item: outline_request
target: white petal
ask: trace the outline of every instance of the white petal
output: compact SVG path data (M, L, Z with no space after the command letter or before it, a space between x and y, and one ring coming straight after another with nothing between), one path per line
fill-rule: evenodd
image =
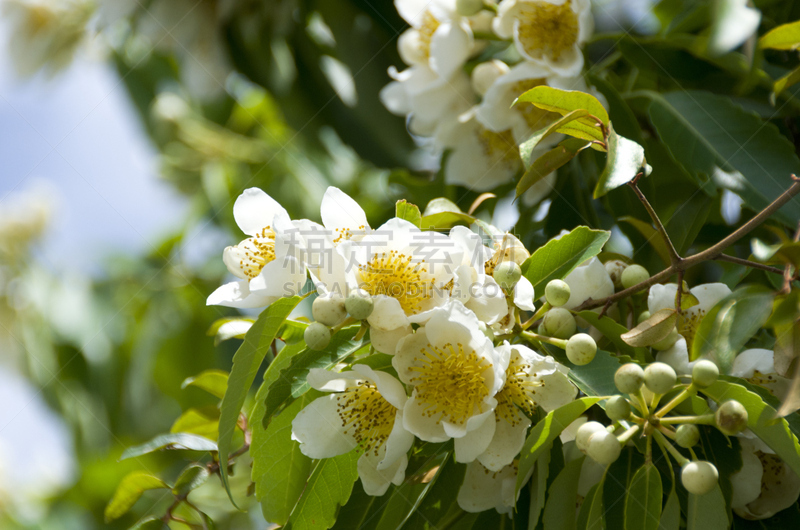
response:
M245 233L249 235L254 235L260 232L264 228L273 224L274 217L279 213L286 213L285 209L276 201L259 188L248 188L240 195L235 202L233 210L235 220L240 229Z
M572 271L564 280L570 287L571 291L569 301L563 306L567 309L573 309L590 298L595 300L607 297L614 293L614 285L604 266L598 259L593 257L589 260Z
M353 437L343 432L342 423L337 412L337 395L331 394L317 399L300 411L292 423L292 439L300 442L300 449L303 454L313 459L328 458L346 453L354 449L357 445Z
M430 43L430 67L444 78L448 78L464 63L471 53L473 45L473 39L472 32L467 23L456 23L452 21L447 21L440 24L433 33Z
M465 463L471 462L484 452L492 441L495 434L495 427L498 422L495 419L494 414L490 414L479 428L468 432L465 436L454 439L455 458L456 462Z
M585 458L581 467L581 470L578 482L578 495L585 498L591 488L600 482L606 470L606 466L598 463L590 458Z
M493 508L500 510L505 506L505 498L502 484L505 478L512 477L516 480L516 474L510 465L499 472L489 472L479 462L475 461L467 465L465 477L457 497L457 503L463 510L472 513L484 511Z
M338 188L331 186L326 191L323 197L320 208L321 216L324 225L328 230L345 229L355 230L364 227L364 229L369 227L365 212L356 201Z
M504 467L512 463L514 459L519 453L525 441L528 427L532 424L528 418L523 418L523 421L513 427L508 421L501 419L497 422L493 439L484 452L478 458L482 465L492 471L499 471Z
M530 282L526 277L522 276L514 287L514 303L518 308L532 312L536 310L533 299L534 297L534 288Z
M742 351L735 359L731 371L731 375L746 379L752 378L756 370L763 374L775 374L774 363L774 352L770 350L756 348Z
M311 387L317 390L331 392L341 392L350 386L354 386L356 380L361 379L360 374L352 371L341 373L320 368L312 368L309 372L306 380Z
M475 314L458 301L452 301L433 311L426 327L426 332L430 343L440 348L446 344L459 344L465 345L471 341L471 330L483 335L479 330L479 322Z
M431 2L430 0L395 0L394 3L396 9L402 18L409 24L416 27L421 21L423 15Z
M493 420L494 416L494 409L497 403L495 397L484 398L484 403L482 406L483 411L468 418L465 424L458 424L442 421L442 425L446 434L450 437L455 438L459 438L467 435L467 433L482 427L484 422Z
M403 425L402 411L398 411L392 430L384 445L384 451L381 459L377 466L378 470L390 469L397 461L405 456L413 444L414 439L414 435L405 429Z
M701 310L708 311L722 299L731 294L731 289L726 285L722 283L707 283L695 287L689 290L698 300L699 304L689 309L689 312Z
M376 496L380 496L386 493L390 484L400 485L403 482L408 461L406 454L398 459L388 468L381 470L377 470L377 458L371 453L366 453L359 458L357 465L357 469L365 492L369 495Z
M466 307L474 312L480 321L488 325L492 325L498 322L508 314L508 307L504 293L500 287L493 278L486 276L483 281L473 287L473 297L466 303Z
M378 391L382 397L398 409L402 409L408 399L405 390L400 382L388 373L374 370L370 367L364 364L357 364L353 366L353 371L362 377L375 383Z
M693 363L689 364L689 356L685 338L682 337L677 340L673 346L666 350L658 352L656 356L656 360L670 365L679 375L684 374L689 374Z
M746 440L740 440L741 448L742 466L740 470L731 475L732 496L731 507L735 509L739 508L743 508L748 504L758 498L761 493L761 487L763 468L760 459L755 455L752 443Z
M535 393L537 402L545 411L549 412L569 403L574 400L577 394L577 388L569 379L565 373L558 371L549 375L546 375L541 378L546 385Z
M396 351L399 341L404 337L412 333L412 328L409 323L408 325L399 327L393 330L383 330L376 327L370 329L370 337L372 345L378 352L394 355Z
M373 297L374 306L372 314L367 319L371 327L383 330L394 330L398 328L404 328L409 325L409 321L398 300L389 296L381 294Z
M403 415L403 425L405 429L415 435L421 440L435 443L447 441L450 437L445 432L444 428L437 418L432 418L424 414L424 408L416 401L416 397L413 393L411 397L407 402L404 408Z
M392 81L381 89L379 95L379 99L383 104L391 113L402 116L410 113L412 109L406 89L400 81Z
M280 297L276 297L250 293L249 284L247 280L240 280L225 284L216 289L207 299L207 305L218 305L237 308L249 308L266 307Z
M418 365L416 358L419 356L422 349L427 347L429 343L425 327L418 329L415 333L408 335L401 339L397 346L395 355L392 360L392 364L402 382L411 385L415 375L411 368Z
M306 267L294 257L289 256L282 259L276 259L266 264L258 275L250 281L249 288L255 294L276 297L276 298L294 296L300 293L306 281L307 276Z
M675 299L677 291L677 285L673 283L663 285L659 284L651 285L648 295L648 311L652 314L663 309L675 309Z

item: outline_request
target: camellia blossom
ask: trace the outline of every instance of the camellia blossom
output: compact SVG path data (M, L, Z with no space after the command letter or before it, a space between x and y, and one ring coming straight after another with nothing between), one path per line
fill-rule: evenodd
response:
M525 441L527 431L531 424L529 416L533 415L538 405L548 412L573 401L577 394L577 389L567 378L568 369L549 356L545 357L522 345L511 345L507 343L497 347L503 357L509 357L503 388L495 396L498 404L494 412L496 423L492 439L485 451L478 456L477 460L490 471L499 471L511 463L519 453ZM462 440L468 441L472 433L468 433Z
M407 462L407 453L414 440L414 436L403 428L403 411L407 398L404 388L395 378L386 373L372 370L368 365L356 364L351 371L338 373L312 368L307 379L312 388L332 393L315 400L299 412L292 423L292 439L300 442L300 451L310 458L319 459L337 456L356 449L362 452L357 464L358 473L365 491L370 495L383 495L391 483L399 485L404 481Z
M236 245L227 247L223 253L223 260L229 271L240 279L221 286L208 297L207 304L241 308L264 307L285 296L292 296L300 292L306 280L306 267L292 254L286 235L277 225L292 226L286 211L280 204L258 188L251 188L244 191L237 199L234 205L234 217L240 229L250 237Z
M570 286L570 297L567 303L563 307L567 309L573 309L590 299L601 299L609 296L614 293L614 285L604 265L595 256L579 265L563 279Z
M442 307L433 310L427 324L400 340L392 362L402 382L413 387L412 394L404 407L404 427L423 441L442 442L455 437L455 457L458 462L467 462L473 460L486 449L494 433L493 411L497 405L496 394L502 388L508 363L508 356L496 350L490 340L480 331L477 317L457 301L450 301ZM462 442L469 432L481 431Z
M493 28L500 37L513 39L517 49L524 58L549 69L556 74L567 77L576 75L580 72L584 61L581 49L582 44L588 40L593 30L593 20L589 0L503 0L498 7L498 15L494 21Z
M721 283L709 283L692 287L689 292L698 300L698 304L682 311L681 318L676 330L686 341L687 348L691 350L691 345L700 322L705 314L716 304L731 293L730 287ZM669 284L657 284L650 287L648 298L648 309L652 315L661 309L675 309L677 284L671 283ZM679 367L674 367L677 371Z
M480 462L474 461L467 465L464 480L458 492L457 501L460 508L467 512L474 513L496 508L497 513L511 515L516 501L515 493L518 471L518 463L514 462L498 471L492 471L483 466Z
M795 504L800 496L800 478L776 455L758 439L739 438L741 446L742 468L730 476L732 491L731 507L741 517L752 520L766 519Z

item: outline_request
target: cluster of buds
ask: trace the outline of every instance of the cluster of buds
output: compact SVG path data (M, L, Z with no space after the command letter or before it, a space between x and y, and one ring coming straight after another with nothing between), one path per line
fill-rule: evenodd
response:
M742 404L734 400L729 400L720 404L715 413L690 416L667 416L682 402L715 383L719 375L718 367L711 361L701 360L694 365L689 385L680 384L674 369L665 363L655 362L643 368L635 363L628 363L618 368L614 378L615 385L622 394L607 398L605 405L605 412L612 424L607 426L593 420L584 424L577 431L576 444L579 449L600 464L609 465L618 459L623 446L637 434L650 438L647 443L648 451L651 446L651 438L681 465L681 482L687 491L696 495L702 495L712 490L718 482L718 471L711 462L698 460L692 448L700 441L700 431L697 425L709 425L715 427L728 436L737 435L746 429L748 424L748 412ZM662 397L677 390L678 394L659 408ZM691 452L692 459L685 457L672 443Z
M315 321L310 324L304 331L304 340L309 348L316 351L322 351L329 345L332 333L346 325L358 321L364 321L372 314L374 307L374 302L371 296L362 289L357 289L350 292L346 298L335 296L330 294L316 297L312 305L312 315Z

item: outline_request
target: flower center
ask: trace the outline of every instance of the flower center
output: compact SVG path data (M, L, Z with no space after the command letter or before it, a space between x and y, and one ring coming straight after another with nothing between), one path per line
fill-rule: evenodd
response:
M545 127L560 117L557 113L550 112L540 108L532 104L524 103L516 106L518 110L529 127L533 130L538 130ZM536 87L546 85L546 79L541 78L539 79L527 79L519 81L512 85L511 90L515 98Z
M421 24L417 29L419 36L419 47L421 54L425 57L429 57L432 37L434 33L440 24L439 20L429 11L426 10L423 15Z
M354 387L349 387L343 392L336 396L338 414L345 428L344 432L352 435L361 449L365 452L372 451L374 455L378 457L378 450L387 440L393 429L396 413L396 408L383 398L374 384L367 381L361 381Z
M442 349L428 344L414 359L417 365L409 368L418 374L410 380L415 387L417 404L424 408L424 413L429 417L437 416L437 423L443 420L453 424L463 425L469 417L481 412L481 405L489 392L484 374L493 365L473 352L466 354L462 345L446 344Z
M677 325L677 330L680 335L684 337L688 351L692 352L692 344L696 334L699 324L706 312L707 311L697 308L693 308L694 310L690 312L685 311L679 314Z
M351 240L356 235L360 236L365 234L366 230L364 225L360 225L357 229L343 228L338 228L334 229L334 233L336 237L332 240L335 245L342 241Z
M275 233L268 225L258 234L239 243L238 245L226 248L223 256L224 261L231 273L241 278L253 279L259 274L265 265L275 259Z
M536 389L545 386L544 381L533 379L537 377L536 372L529 374L532 365L523 362L522 358L515 355L506 371L506 381L504 387L496 396L498 403L496 409L497 419L503 418L513 426L518 425L526 415L531 416L534 412L537 405L535 399Z
M360 279L360 287L374 296L379 295L385 295L397 299L406 314L413 314L419 310L423 302L433 296L433 280L423 280L422 275L425 270L423 264L425 260L415 261L411 256L393 251L376 254L367 265L359 265Z
M499 133L481 127L476 133L480 144L486 157L491 161L491 165L501 164L512 168L517 166L520 162L518 148L510 129Z
M518 41L528 55L534 58L549 56L553 61L557 61L564 52L569 50L577 42L578 34L578 22L576 14L572 10L571 2L567 0L563 5L554 5L547 2L525 3L520 6L518 14Z
M745 379L749 382L754 385L760 386L764 388L774 395L775 393L774 386L777 382L777 378L771 374L765 374L755 369L752 377Z

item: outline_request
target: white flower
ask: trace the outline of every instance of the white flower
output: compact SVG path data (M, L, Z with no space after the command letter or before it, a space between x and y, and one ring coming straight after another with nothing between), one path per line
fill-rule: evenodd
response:
M725 284L719 283L700 284L690 289L690 293L698 299L698 304L683 311L677 330L680 335L686 339L686 347L690 349L699 324L705 314L722 299L731 294L731 290ZM677 284L651 285L648 296L648 309L652 315L661 309L674 309L676 300Z
M301 452L310 458L319 459L337 456L356 449L363 452L358 461L357 468L365 491L370 495L383 495L391 483L398 485L403 482L407 463L407 453L413 442L413 436L403 428L403 410L407 397L401 383L388 374L374 370L363 364L353 366L353 371L338 373L312 368L307 380L313 388L332 393L317 399L300 411L292 423L292 439L300 442Z
M742 468L730 477L733 491L731 506L740 517L751 520L766 519L796 503L800 494L800 479L781 459L766 448L757 440L739 438L743 463Z
M486 234L491 237L493 253L491 257L485 264L485 273L491 277L497 265L505 261L513 261L521 266L524 261L529 258L530 254L519 239L510 233L501 231L495 227L487 224L481 225L492 233ZM534 294L534 288L528 279L523 275L514 287L513 296L513 302L518 308L529 311L536 311L533 300Z
M764 388L781 400L787 395L790 386L791 380L777 374L774 365L774 351L765 349L755 348L742 351L736 357L732 366L730 375L744 379L753 384Z
M430 310L444 303L449 297L447 286L454 278L455 271L463 259L463 250L446 235L434 232L423 232L407 221L394 217L383 225L351 246L348 258L348 283L351 288L362 288L374 297L374 310L368 319L374 344L382 342L381 333L395 331L393 336L397 339L411 331L411 322L422 323L427 319ZM382 350L386 353L395 353L391 348Z
M244 191L237 199L234 205L234 217L240 229L250 236L235 246L228 246L223 253L223 260L229 271L240 279L221 286L208 297L207 304L243 308L265 307L281 297L294 295L300 292L306 280L306 267L294 256L283 227L292 227L286 210L259 188L251 188Z
M540 406L548 412L572 401L577 394L577 389L569 380L566 374L569 370L549 356L545 357L524 346L505 344L497 348L503 357L509 357L509 364L506 370L504 386L496 395L497 404L494 413L496 423L493 436L486 450L476 457L490 471L498 471L512 463L524 444L527 431L531 424L530 415L534 414L536 407ZM468 442L472 432L463 438L455 441L457 448L460 441Z
M609 296L614 293L614 284L604 266L596 257L592 257L577 267L563 279L570 286L570 297L567 303L563 307L567 309L574 309L589 299L601 299Z
M424 441L441 442L456 437L455 452L456 460L462 462L471 461L484 451L490 442L494 432L493 410L498 405L495 396L502 386L509 358L495 350L490 340L480 331L477 317L459 302L450 300L445 306L433 310L427 324L399 342L393 362L401 381L413 387L413 392L404 409L404 427ZM459 439L474 431L479 431L469 437L468 443L460 443Z
M467 512L475 513L495 508L498 513L511 515L516 501L515 493L518 470L517 462L503 468L499 471L492 472L479 463L475 461L467 465L465 476L457 497L457 502L460 508Z
M496 34L504 38L513 38L516 48L525 59L541 65L560 75L567 77L577 75L581 70L584 61L581 49L582 44L589 38L593 30L593 22L589 0L503 0L498 7L498 14L493 26Z

